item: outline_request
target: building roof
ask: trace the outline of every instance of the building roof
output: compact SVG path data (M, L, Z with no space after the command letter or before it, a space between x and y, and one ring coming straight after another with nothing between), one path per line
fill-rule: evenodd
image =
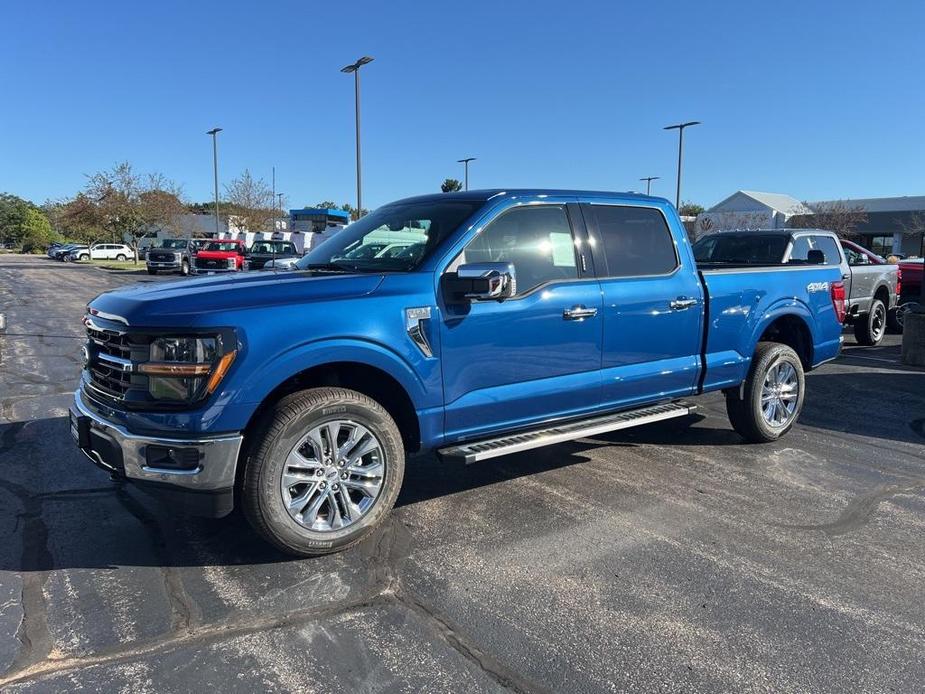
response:
M812 208L840 203L852 207L860 206L868 213L887 212L925 211L925 196L900 196L896 197L857 199L847 199L811 202L807 204Z
M762 207L788 216L811 213L810 209L797 199L785 194L754 191L740 190L708 209L707 212L736 212L755 211L755 202Z

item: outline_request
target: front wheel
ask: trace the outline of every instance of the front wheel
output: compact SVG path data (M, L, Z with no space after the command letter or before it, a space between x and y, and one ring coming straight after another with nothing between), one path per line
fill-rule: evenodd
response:
M878 299L874 299L871 304L869 312L857 318L854 327L855 338L859 344L867 346L877 346L882 340L886 331L887 311L883 302Z
M771 342L761 342L756 349L748 375L742 387L726 391L727 414L735 431L748 441L757 443L774 441L787 433L796 421L803 406L805 383L803 367L798 355L789 346Z
M151 267L147 268L147 273L150 275L156 275L158 271L154 268L149 268Z
M182 276L188 276L190 273L190 267L188 261L183 260L181 264L181 271L180 271Z
M285 552L300 556L313 556L342 550L360 541L385 519L399 494L404 472L404 451L401 436L393 419L381 405L361 393L341 388L316 388L295 393L281 400L257 426L245 466L241 496L243 510L250 523L264 538Z

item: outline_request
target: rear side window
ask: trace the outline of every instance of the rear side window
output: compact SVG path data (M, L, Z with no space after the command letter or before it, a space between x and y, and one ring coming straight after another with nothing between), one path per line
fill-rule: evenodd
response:
M838 265L842 262L838 249L838 245L833 238L826 236L814 236L812 239L816 248L823 251L826 265Z
M795 238L790 256L790 262L796 264L807 263L810 250L819 250L823 252L825 259L824 263L827 265L838 265L842 261L835 241L831 237L823 236L813 236L808 235Z
M607 205L590 205L591 215L602 241L608 277L626 277L667 274L673 271L678 265L674 242L664 217L660 211L653 208Z

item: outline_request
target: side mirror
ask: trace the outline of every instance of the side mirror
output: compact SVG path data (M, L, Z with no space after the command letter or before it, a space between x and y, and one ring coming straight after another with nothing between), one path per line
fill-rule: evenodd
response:
M447 286L451 300L482 301L487 301L491 300L502 301L513 296L516 292L516 276L514 264L505 262L486 262L468 264L459 266L454 276L448 276L448 282Z

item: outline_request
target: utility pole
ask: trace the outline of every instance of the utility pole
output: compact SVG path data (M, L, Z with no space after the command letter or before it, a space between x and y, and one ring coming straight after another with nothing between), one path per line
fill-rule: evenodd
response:
M215 227L216 239L220 232L219 209L218 175L217 152L217 134L224 129L215 127L205 134L211 135L213 140L213 161L214 183L214 207Z
M678 160L676 199L676 209L680 209L681 186L682 166L683 144L683 132L685 128L692 126L702 124L698 121L691 121L663 127L667 130L677 129L679 133Z
M361 136L360 113L360 82L359 71L362 66L372 62L374 58L367 56L359 58L355 63L345 66L340 71L344 73L353 73L355 78L355 118L356 140L356 172L357 194L357 220L362 216L362 188L361 165Z

